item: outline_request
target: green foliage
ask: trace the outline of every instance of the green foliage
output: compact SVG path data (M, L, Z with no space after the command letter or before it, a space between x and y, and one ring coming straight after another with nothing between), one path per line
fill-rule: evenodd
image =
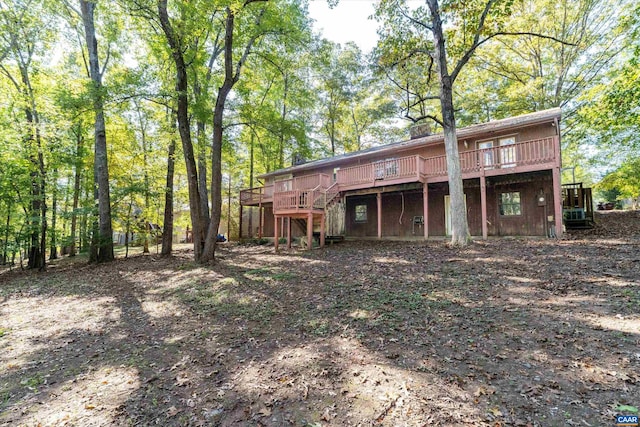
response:
M640 201L640 158L632 158L622 163L620 167L608 174L598 183L597 188L607 193L602 194L609 198L616 194L615 200L619 200L629 198L633 200L635 207Z

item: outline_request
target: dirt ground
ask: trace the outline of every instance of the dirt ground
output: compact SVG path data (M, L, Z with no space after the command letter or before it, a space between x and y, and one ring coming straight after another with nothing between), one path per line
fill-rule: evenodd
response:
M82 259L61 259L45 273L6 271L0 274L0 426L125 426L129 425L312 426L613 426L615 414L638 414L640 395L640 216L614 213L601 214L597 229L573 233L560 241L541 239L501 239L478 241L461 250L448 247L444 242L345 242L320 250L273 253L273 247L224 245L214 266L195 265L190 250L182 249L169 258L138 255L106 265L86 265Z

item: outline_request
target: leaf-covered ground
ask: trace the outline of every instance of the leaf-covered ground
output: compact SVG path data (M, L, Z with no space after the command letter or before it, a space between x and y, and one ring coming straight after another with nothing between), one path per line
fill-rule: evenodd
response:
M10 272L0 273L0 425L45 425L104 426L109 425L388 426L459 425L516 426L613 425L615 413L635 413L640 403L640 225L610 239L602 233L576 233L563 240L507 239L479 241L460 251L440 242L348 242L309 252L286 251L276 255L270 247L226 245L220 251L216 266L195 266L187 249L170 258L140 255L96 267L64 259L44 273Z

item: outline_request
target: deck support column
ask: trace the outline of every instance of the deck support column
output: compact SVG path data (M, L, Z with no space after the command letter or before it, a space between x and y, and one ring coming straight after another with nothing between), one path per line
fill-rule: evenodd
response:
M560 167L554 167L552 171L553 179L553 192L554 210L555 230L555 234L556 238L562 237L563 230L562 227L562 195L561 184ZM545 229L548 223L548 219L545 217Z
M281 217L281 236L278 237L285 237L285 217Z
M258 238L262 240L263 234L264 212L264 209L260 203L259 208L259 219ZM274 217L275 219L275 214Z
M429 212L428 205L428 184L424 182L423 187L423 232L425 240L428 239L428 210Z
M313 237L313 214L314 213L310 212L307 217L307 234L308 250L311 250L313 241L312 239Z
M274 215L274 243L275 251L277 252L279 248L279 237L278 239L279 231L279 219L277 215Z
M291 238L292 225L291 222L292 218L291 217L287 217L287 248L290 249L291 249L292 245Z
M484 175L480 175L480 180L481 205L482 238L486 240L488 237L487 214L486 186L486 179Z
M320 246L321 248L325 246L325 213L321 214L321 220L320 239Z
M243 217L243 206L244 205L240 204L239 209L239 228L238 241L241 241L242 239L242 235Z
M379 191L377 194L377 235L378 239L381 239L382 235L382 203L381 194Z

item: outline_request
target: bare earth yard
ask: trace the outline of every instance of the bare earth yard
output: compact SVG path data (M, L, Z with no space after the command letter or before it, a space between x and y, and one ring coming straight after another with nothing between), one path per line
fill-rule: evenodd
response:
M0 425L55 426L167 425L330 426L458 426L612 426L615 413L636 414L640 403L640 215L607 213L598 229L574 234L563 240L510 239L478 241L463 250L453 249L442 242L348 242L309 252L290 251L273 254L273 247L222 245L215 266L197 266L186 249L169 258L138 255L106 265L86 265L83 260L62 259L44 273L9 271L0 272Z

